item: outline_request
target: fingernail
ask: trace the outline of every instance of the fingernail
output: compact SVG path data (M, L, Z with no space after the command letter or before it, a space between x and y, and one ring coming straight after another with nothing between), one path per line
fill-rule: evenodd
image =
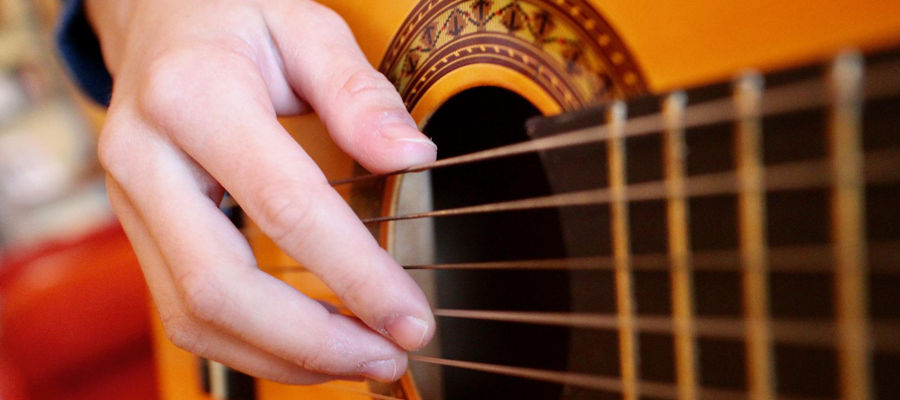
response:
M386 324L385 328L389 334L400 346L409 351L416 350L423 346L426 335L428 331L428 324L423 320L409 316L398 316Z
M429 146L435 150L437 150L437 145L433 142L430 140L423 138L402 138L398 139L394 139L394 141L401 142L417 143Z
M427 139L418 129L413 120L409 117L387 116L378 126L380 136L390 141L422 144L437 149L437 147L432 141Z
M371 361L364 364L363 365L360 370L361 374L373 379L381 381L392 381L396 379L397 369L397 363L392 359L388 359L386 360Z

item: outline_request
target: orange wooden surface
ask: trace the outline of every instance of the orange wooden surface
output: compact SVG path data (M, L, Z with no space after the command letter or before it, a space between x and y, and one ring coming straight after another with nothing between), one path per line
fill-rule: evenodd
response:
M850 47L872 49L896 44L900 35L900 20L897 1L887 0L837 0L815 1L740 0L724 1L590 0L591 4L612 24L637 58L654 92L730 78L735 72L752 67L770 70L827 58L839 51ZM379 63L395 31L418 0L371 1L367 0L321 0L343 15L355 32L362 48L374 65Z

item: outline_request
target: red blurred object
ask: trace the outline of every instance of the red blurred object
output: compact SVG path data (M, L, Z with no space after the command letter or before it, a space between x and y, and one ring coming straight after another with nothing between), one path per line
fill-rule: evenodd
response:
M118 225L113 225L76 240L51 244L10 255L0 261L0 352L8 361L6 369L10 375L19 375L29 399L155 399L157 395L151 345L148 295L138 264L125 235ZM0 381L5 372L0 364ZM2 395L4 388L0 384L0 397L8 399Z
M26 400L24 385L24 380L15 368L9 365L8 361L1 357L0 358L0 399L7 400Z

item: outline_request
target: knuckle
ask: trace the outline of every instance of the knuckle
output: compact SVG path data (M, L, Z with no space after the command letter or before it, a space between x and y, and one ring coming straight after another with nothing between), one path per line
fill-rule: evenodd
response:
M377 71L366 66L357 69L345 75L343 75L338 93L343 96L356 97L367 95L387 93L394 97L395 93L395 88L387 79L384 75Z
M117 124L110 121L102 129L98 142L97 156L102 167L114 177L119 174L127 163L127 155L130 147L126 136L126 131L118 128Z
M181 50L172 50L154 59L147 67L140 85L137 101L140 108L149 119L156 120L155 116L164 116L180 110L190 97L185 91L193 86L189 80L197 66L195 58L191 51Z
M369 277L362 274L350 273L341 275L335 282L339 282L340 288L336 288L348 304L371 304L373 289L376 285L375 281Z
M180 282L183 293L183 299L185 308L188 315L192 320L206 323L215 324L219 319L225 297L216 284L212 274L192 273L180 279Z
M318 197L308 193L304 196L298 196L278 190L268 191L262 201L262 210L264 226L268 227L268 234L277 242L302 240L303 232L308 231L307 227L315 222L316 215L313 203L309 200Z
M329 368L327 368L326 356L320 351L314 351L316 352L307 353L301 356L300 360L296 363L301 366L301 368L312 371L323 372L327 373L334 371L329 371Z
M338 339L325 335L317 346L311 347L315 350L300 355L300 357L295 363L302 368L308 370L327 374L340 375L352 372L352 368L348 369L339 362L339 358L346 346Z
M130 128L134 124L117 111L111 111L102 129L97 142L97 158L103 169L116 181L123 184L128 182L129 175L135 168L135 155L140 147L138 138L135 134L135 130Z

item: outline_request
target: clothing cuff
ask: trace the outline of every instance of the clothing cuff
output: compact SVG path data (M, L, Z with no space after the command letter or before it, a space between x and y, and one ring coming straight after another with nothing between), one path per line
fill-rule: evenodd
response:
M80 89L92 99L102 105L108 106L112 90L112 78L103 61L100 45L97 37L86 17L84 6L84 0L69 0L65 3L56 34L56 40L63 63Z

